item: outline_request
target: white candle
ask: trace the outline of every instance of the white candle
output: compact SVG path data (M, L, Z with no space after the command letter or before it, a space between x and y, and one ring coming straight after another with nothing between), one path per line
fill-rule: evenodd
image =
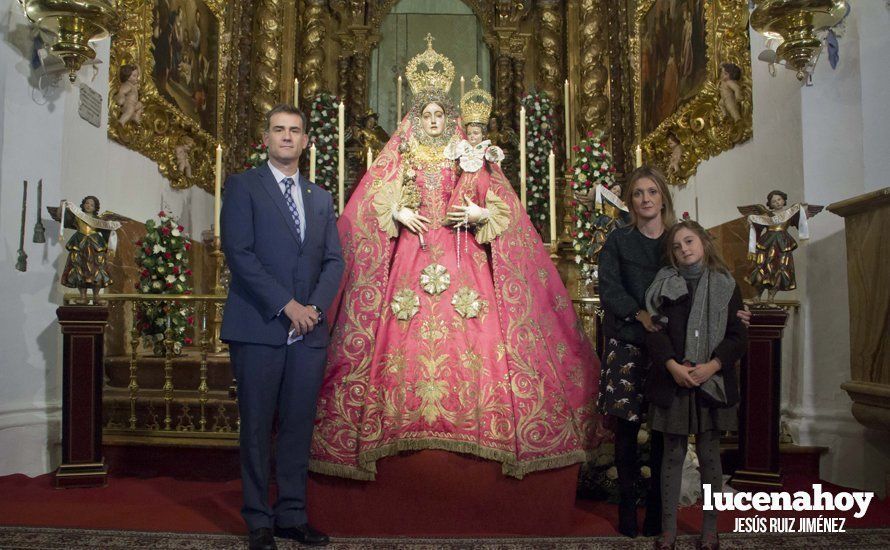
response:
M396 122L396 126L402 123L402 75L399 75L399 82L396 86L396 113L398 114Z
M341 99L338 109L338 212L342 213L344 207L345 181L345 106Z
M526 111L523 105L520 111L520 197L523 208L527 209L527 192L526 175L527 165L526 142Z
M570 153L571 155L570 146L571 148L570 139L571 132L570 129L570 91L569 80L566 78L564 88L564 106L565 128L565 134L566 166L570 166Z
M310 148L309 174L310 181L314 182L316 175L316 156L317 152L315 143L313 143Z
M465 80L464 76L460 76L460 96L462 99L465 94Z
M635 166L638 167L642 166L642 150L640 145L639 144L636 148L635 155Z
M373 160L372 151L370 147L367 148L366 163L366 170L370 170L371 169Z
M222 147L219 143L216 148L215 167L214 207L214 220L213 231L214 237L220 237L220 223L221 201L222 167Z
M556 179L555 156L553 149L552 148L548 158L549 164L549 180L550 222L550 230L551 248L555 248L557 245L557 231L556 208Z
M298 78L294 78L294 106L299 109L299 82Z

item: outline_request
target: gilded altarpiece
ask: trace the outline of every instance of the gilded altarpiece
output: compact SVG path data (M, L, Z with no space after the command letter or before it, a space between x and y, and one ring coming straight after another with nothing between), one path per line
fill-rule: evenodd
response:
M113 38L110 61L110 97L115 98L122 84L120 76L128 74L133 67L138 71L138 98L142 105L141 119L120 122L121 108L114 100L110 102L109 137L157 162L159 170L176 189L197 185L212 192L215 146L227 142L234 122L226 113L228 97L237 96L239 49L232 46L240 40L241 27L231 28L231 21L241 21L245 5L217 0L155 0L151 1L121 0L120 11L125 15L122 26Z

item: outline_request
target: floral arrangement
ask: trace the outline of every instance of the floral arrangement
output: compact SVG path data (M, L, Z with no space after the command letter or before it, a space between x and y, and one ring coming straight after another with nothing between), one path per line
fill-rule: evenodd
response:
M532 222L542 235L549 226L549 174L548 157L554 146L554 129L555 117L552 101L546 93L534 92L525 96L521 101L526 111L527 195L527 210Z
M341 98L328 93L321 93L312 100L309 111L310 127L310 133L316 148L316 172L315 183L332 193L335 205L338 201L337 192L338 162L338 106ZM303 155L308 159L308 151Z
M604 500L610 503L618 503L620 499L617 468L614 453L614 444L610 442L602 444L595 449L591 461L582 465L579 478L578 497L591 500ZM638 433L637 441L640 454L640 474L635 488L638 504L644 503L646 499L647 489L651 476L651 470L648 465L650 460L650 433L647 425L643 425Z
M250 144L250 151L248 156L243 165L244 169L254 168L259 166L266 162L268 158L268 153L266 145L262 142Z
M611 155L606 149L599 136L595 136L592 132L588 132L586 138L573 147L575 158L573 166L572 191L579 194L587 194L600 183L609 190L616 185L615 175L616 171ZM592 282L596 277L596 264L588 252L594 246L597 233L604 230L589 207L572 198L572 238L576 264L580 265L580 278L587 283ZM599 235L602 240L607 235ZM597 206L593 205L594 211Z
M137 292L144 294L192 294L191 280L192 272L189 268L189 252L191 245L182 225L165 211L159 211L159 221L147 220L145 224L147 232L143 239L136 242L136 262L141 271L139 281L135 284ZM186 335L187 328L194 323L188 308L184 303L153 301L140 303L136 310L136 322L146 348L151 348L156 356L165 354L164 341L166 328L173 329L174 353L180 353L183 345L189 345L193 342Z

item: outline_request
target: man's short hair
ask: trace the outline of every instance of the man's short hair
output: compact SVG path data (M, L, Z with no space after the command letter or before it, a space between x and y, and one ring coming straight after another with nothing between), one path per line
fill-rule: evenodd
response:
M275 106L266 113L266 131L269 131L272 117L276 114L281 113L286 113L300 116L303 124L303 134L309 134L309 120L307 116L303 111L291 104L286 104L282 103Z

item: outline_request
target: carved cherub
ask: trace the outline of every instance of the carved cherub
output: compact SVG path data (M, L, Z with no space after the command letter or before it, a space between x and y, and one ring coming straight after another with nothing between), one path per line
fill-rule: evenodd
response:
M137 66L130 64L125 64L120 69L119 77L121 84L118 91L115 96L115 101L121 108L121 113L118 121L122 126L127 124L131 120L141 125L141 118L143 111L143 104L139 99L138 85L140 72Z

